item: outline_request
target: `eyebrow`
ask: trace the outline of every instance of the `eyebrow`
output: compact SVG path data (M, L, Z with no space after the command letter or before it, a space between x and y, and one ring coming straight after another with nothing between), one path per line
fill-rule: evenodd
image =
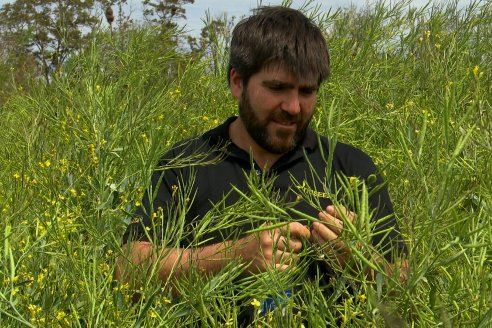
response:
M284 87L293 88L295 84L278 80L273 79L271 80L264 80L262 81L262 85L267 86L280 86Z
M295 84L278 80L274 79L270 80L263 80L261 84L268 87L271 86L275 86L287 88L294 88ZM305 84L307 85L301 85L300 84L299 89L307 89L312 90L314 91L319 89L320 88L316 85L311 85Z

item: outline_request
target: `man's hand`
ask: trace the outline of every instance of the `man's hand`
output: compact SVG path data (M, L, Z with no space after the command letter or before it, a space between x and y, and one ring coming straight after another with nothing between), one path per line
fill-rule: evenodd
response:
M237 255L241 256L244 260L251 263L247 271L252 274L263 272L272 268L281 271L298 262L298 255L301 251L303 247L302 239L310 239L310 232L308 228L300 223L296 222L291 222L280 228L264 230L258 233L251 234L239 240L236 245Z
M311 242L320 245L329 259L333 260L341 266L344 266L348 260L350 255L349 247L341 240L339 238L343 230L343 224L342 215L345 215L350 222L354 222L356 215L342 206L336 208L332 205L326 207L326 209L318 214L319 218L322 222L314 222L311 229Z

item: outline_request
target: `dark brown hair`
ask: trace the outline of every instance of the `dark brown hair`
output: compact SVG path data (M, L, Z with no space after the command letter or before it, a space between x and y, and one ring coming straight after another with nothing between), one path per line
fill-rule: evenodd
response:
M320 29L301 12L287 7L275 6L271 7L261 7L256 10L253 15L239 22L234 29L231 42L228 72L228 79L231 68L236 69L246 85L251 76L262 69L271 65L282 67L298 78L307 78L316 77L319 85L329 76L330 62L327 44Z

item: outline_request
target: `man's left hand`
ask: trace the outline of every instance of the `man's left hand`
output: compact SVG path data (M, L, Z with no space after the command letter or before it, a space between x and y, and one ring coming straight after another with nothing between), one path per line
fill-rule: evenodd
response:
M314 222L311 229L311 242L319 244L329 259L333 260L341 266L343 267L348 260L350 255L349 247L339 238L344 228L343 223L342 215L345 215L347 219L353 222L356 218L356 214L348 210L342 206L336 206L331 205L326 207L326 209L318 214L318 216L321 222Z

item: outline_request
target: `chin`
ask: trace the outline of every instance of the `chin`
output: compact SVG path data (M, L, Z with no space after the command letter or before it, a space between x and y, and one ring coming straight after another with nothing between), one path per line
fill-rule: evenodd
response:
M283 154L288 152L295 148L295 145L294 140L290 139L288 143L284 140L279 141L275 142L270 142L267 150L268 150L273 153L278 154Z

